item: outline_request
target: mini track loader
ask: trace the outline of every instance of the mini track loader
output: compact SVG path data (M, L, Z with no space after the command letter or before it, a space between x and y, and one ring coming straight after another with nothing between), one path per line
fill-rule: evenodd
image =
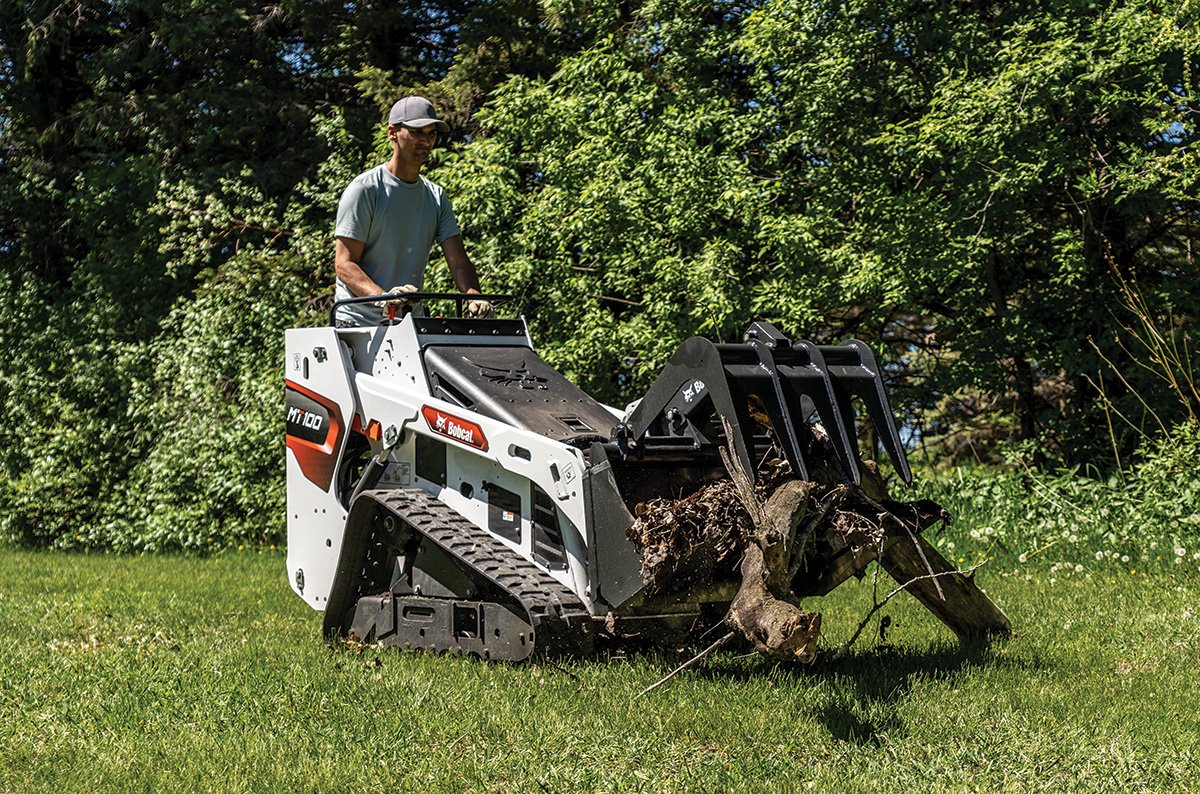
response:
M738 591L736 564L710 564L697 575L653 582L633 529L648 504L669 504L709 483L729 479L729 458L753 480L769 457L793 479L809 480L822 465L851 492L872 474L859 458L854 400L869 419L899 478L912 480L875 359L863 342L826 346L788 339L767 323L753 323L739 344L715 344L699 337L685 341L643 398L625 409L600 404L538 358L523 320L406 314L374 328L335 328L322 326L286 332L286 447L289 579L296 593L324 616L325 637L511 661L543 656L588 654L598 639L670 637L718 623ZM875 559L902 582L917 579L911 591L960 635L1007 631L1007 619L966 577L928 577L953 571L922 538L918 520L866 546L836 532L807 538L807 555L788 572L794 596L821 595ZM399 296L420 301L457 300L461 314L462 296L415 292Z

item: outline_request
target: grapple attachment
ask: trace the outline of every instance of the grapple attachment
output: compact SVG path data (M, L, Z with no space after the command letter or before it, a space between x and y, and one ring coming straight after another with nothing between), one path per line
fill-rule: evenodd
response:
M808 424L815 415L828 437L844 479L857 485L862 480L862 463L859 457L853 399L860 400L895 468L906 484L912 478L874 355L866 344L857 340L835 346L824 346L805 341L791 341L769 323L757 322L748 327L741 344L717 344L696 336L685 341L623 424L617 427L617 442L625 453L664 459L677 456L685 460L700 451L714 452L723 440L722 418L731 426L733 447L747 473L756 471L756 458L771 445L768 426L796 474L809 480L814 436Z

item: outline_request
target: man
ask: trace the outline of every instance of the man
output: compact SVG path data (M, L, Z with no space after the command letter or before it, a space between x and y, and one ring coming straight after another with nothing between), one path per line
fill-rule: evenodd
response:
M465 250L460 231L449 200L441 188L420 173L438 139L438 133L448 133L448 124L438 119L433 105L425 98L410 95L396 102L388 116L388 137L392 147L391 160L355 178L345 190L339 204L335 232L336 299L421 290L433 242L439 243L458 289L463 293L480 294L478 275ZM378 325L382 319L381 304L366 302L339 307L336 319L338 327ZM469 313L480 317L492 309L485 300L470 300L466 306Z

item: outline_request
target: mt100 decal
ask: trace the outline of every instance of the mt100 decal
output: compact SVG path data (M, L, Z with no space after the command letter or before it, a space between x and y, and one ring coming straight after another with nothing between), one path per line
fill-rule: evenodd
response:
M286 381L286 446L295 456L304 477L325 490L329 489L337 462L336 457L346 427L337 404L291 381Z

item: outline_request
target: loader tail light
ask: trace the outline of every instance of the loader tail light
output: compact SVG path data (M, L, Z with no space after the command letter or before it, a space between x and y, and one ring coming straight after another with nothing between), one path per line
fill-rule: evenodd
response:
M363 435L373 442L377 442L382 440L382 427L378 420L372 420L364 427L360 416L355 415L351 428L352 432Z

